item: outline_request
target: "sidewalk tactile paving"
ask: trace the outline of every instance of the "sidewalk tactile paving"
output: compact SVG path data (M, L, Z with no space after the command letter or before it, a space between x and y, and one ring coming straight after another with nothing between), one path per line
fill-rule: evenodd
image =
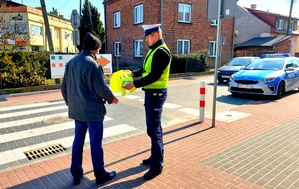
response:
M200 161L205 164L243 179L266 188L275 188L278 183L282 185L290 185L285 187L287 188L291 187L294 184L298 177L299 163L299 124L295 125L292 123L296 122L299 123L299 118L295 118L289 122L249 139L231 148Z

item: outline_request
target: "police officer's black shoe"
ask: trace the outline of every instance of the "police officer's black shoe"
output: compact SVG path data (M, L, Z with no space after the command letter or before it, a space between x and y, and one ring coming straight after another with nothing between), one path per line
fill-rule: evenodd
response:
M116 172L114 171L110 172L111 173L107 172L106 171L106 175L102 178L96 179L96 183L98 184L102 184L111 180L116 176Z
M154 178L162 173L162 169L158 171L152 171L151 169L146 173L145 173L143 177L145 181L146 180L150 180Z
M81 180L83 177L82 176L76 179L73 179L73 184L75 185L79 185L81 181Z
M149 159L144 159L142 162L143 165L150 165L151 161L151 158L147 158Z

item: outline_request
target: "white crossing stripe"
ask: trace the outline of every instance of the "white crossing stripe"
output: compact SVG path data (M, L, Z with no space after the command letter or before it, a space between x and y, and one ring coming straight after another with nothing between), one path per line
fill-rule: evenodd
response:
M136 130L136 128L130 126L125 124L120 124L122 125L112 126L114 127L109 127L104 129L104 138L107 137L109 137L117 135L128 132Z
M182 108L184 109L179 109L179 111L190 114L199 116L199 109L187 108Z
M59 119L59 117L67 117L68 115L68 113L66 111L65 113L61 113L48 115L36 117L26 119L11 121L6 122L2 123L0 123L0 129L3 128L7 128L20 126L26 124L30 124L38 122L41 122L45 120L46 119L56 118ZM104 122L107 121L113 120L113 119L105 115Z
M62 131L67 129L71 129L74 128L74 122L72 121L68 121L70 122L67 122L59 124L54 124L49 126L32 129L24 131L14 132L15 133L2 134L0 139L0 143L3 143L12 141L16 140L25 139L29 137L37 136L46 134L50 134L54 132ZM128 127L127 129L125 125L123 130L122 128L116 127L117 128L113 127L106 128L107 136L117 135L122 133L124 129L127 132L128 131Z
M59 104L61 105L66 104L62 101L58 101L56 102L42 102L31 104L25 104L13 106L10 106L0 107L0 111L4 111L15 110L25 108L39 107L55 104Z
M125 96L124 97L124 98L131 99L140 99L141 97L133 95L127 95Z
M16 112L8 113L0 115L0 118L6 118L15 116L19 116L33 114L42 112L41 111L41 109L35 109L33 110L21 112ZM43 113L44 112L46 111L50 111L57 110L65 109L68 107L65 105L61 105L63 106L58 106L46 108L42 108Z
M163 107L166 108L173 109L181 107L182 106L170 103L165 102Z
M65 117L69 114L66 112L65 113L61 113L48 115L35 117L21 120L8 121L3 123L0 123L0 128L7 128L11 127L20 126L26 124L30 124L38 122L42 122L43 120L55 117Z
M180 108L181 106L182 105L172 104L174 103L169 103L165 102L163 108L167 108L172 109ZM144 99L138 99L138 101L140 101L144 103Z
M3 143L12 141L16 140L25 139L29 137L37 136L46 134L50 134L54 132L62 131L68 129L74 128L74 122L69 121L64 123L51 125L43 127L41 127L24 131L20 131L12 133L4 134L1 135L0 139L0 143Z

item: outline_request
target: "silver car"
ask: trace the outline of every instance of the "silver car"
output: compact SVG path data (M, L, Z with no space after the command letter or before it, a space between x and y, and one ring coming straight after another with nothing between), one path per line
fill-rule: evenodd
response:
M219 83L223 83L225 80L228 81L231 75L237 72L241 69L243 68L254 60L257 59L259 59L259 57L252 57L248 56L246 57L236 57L232 59L226 64L218 69L218 81Z

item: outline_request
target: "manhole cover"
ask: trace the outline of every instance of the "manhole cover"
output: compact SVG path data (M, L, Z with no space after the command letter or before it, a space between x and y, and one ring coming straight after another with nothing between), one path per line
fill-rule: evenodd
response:
M61 144L54 144L56 145L46 146L48 147L39 148L37 149L24 152L26 156L28 159L29 160L37 159L42 157L50 155L59 153L65 151L66 151L66 147L65 149Z
M228 122L232 122L246 117L251 115L251 114L243 112L233 111L231 110L227 110L229 111L218 112L216 115L216 119L220 121Z

